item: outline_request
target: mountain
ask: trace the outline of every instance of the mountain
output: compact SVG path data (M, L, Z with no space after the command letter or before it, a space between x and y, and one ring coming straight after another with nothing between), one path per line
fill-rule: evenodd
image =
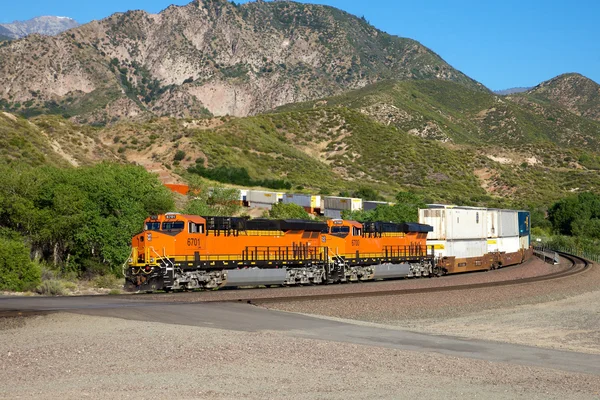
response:
M11 23L0 24L0 35L12 39L19 39L34 33L51 36L56 35L62 32L80 25L78 22L70 18L53 16L41 16L25 21L15 21Z
M283 106L269 113L241 118L231 117L193 119L154 118L141 122L118 122L102 127L75 124L59 116L38 116L28 120L6 113L3 118L13 131L2 146L8 153L0 158L40 164L39 149L47 162L83 165L106 159L138 164L160 175L164 182L187 180L193 173L220 168L226 174L235 174L234 168L244 168L253 180L285 180L296 190L329 193L351 192L360 187L371 187L389 199L399 190L409 190L422 194L428 201L491 206L523 205L531 203L548 205L569 193L588 190L600 192L600 123L576 115L560 107L522 104L503 97L466 88L459 83L432 81L384 81L336 96L309 102Z
M494 91L494 94L499 95L507 95L525 92L533 88L529 87L514 87L516 88L511 88L503 90Z
M525 147L534 144L550 143L567 148L585 148L600 152L600 123L586 118L577 116L559 106L535 104L534 108L530 103L513 101L509 98L488 92L474 91L454 82L426 80L422 81L381 82L337 96L310 102L293 104L281 107L278 111L296 111L327 107L342 107L354 109L385 125L390 125L416 136L448 143L481 147L498 146L509 148Z
M57 113L76 118L78 122L107 123L123 118L136 119L163 115L186 117L233 115L238 116L253 115L284 104L330 96L386 79L435 79L453 81L479 91L488 91L483 86L450 66L432 51L413 40L392 36L373 27L364 20L332 7L291 2L253 2L239 5L223 0L199 0L182 7L172 6L158 14L133 11L89 23L54 37L32 35L20 41L6 43L0 49L0 88L4 109L29 115L40 113Z
M592 80L582 75L574 73L569 73L558 76L550 80L543 82L525 93L525 97L540 104L550 104L562 107L577 115L600 121L600 85Z

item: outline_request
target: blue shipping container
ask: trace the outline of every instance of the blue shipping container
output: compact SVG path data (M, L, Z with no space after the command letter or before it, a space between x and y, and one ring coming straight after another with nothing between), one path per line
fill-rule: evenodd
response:
M528 236L530 233L530 225L531 221L529 212L521 211L519 211L518 214L519 232L519 236Z

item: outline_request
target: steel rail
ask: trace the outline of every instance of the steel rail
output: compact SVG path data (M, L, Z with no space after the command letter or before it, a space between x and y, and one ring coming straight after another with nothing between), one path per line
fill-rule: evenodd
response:
M233 300L221 300L221 302L245 302L249 304L260 305L270 303L275 303L305 301L337 299L344 298L371 297L441 292L495 287L527 284L569 277L582 273L590 269L591 263L583 258L573 255L560 252L556 252L573 264L568 269L554 273L514 280L447 286L442 286L425 288L405 289L398 289L363 292L355 292L324 294L314 294L272 297L264 297L248 298Z

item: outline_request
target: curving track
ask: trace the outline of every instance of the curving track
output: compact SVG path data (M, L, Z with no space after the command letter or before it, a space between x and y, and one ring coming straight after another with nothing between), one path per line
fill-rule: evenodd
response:
M564 253L559 252L560 256L570 261L572 265L568 269L545 275L515 280L469 284L411 289L401 289L374 291L367 292L361 291L352 291L344 293L333 293L270 297L259 297L247 299L239 299L236 301L245 301L250 304L254 304L279 303L288 301L321 300L345 298L382 296L423 293L463 290L503 286L518 285L557 279L568 277L582 273L588 270L592 266L590 262L580 257Z
M150 294L106 296L28 297L11 296L0 298L0 317L5 317L65 311L97 309L113 309L132 308L142 306L211 303L246 303L256 305L274 303L347 298L399 295L419 293L428 293L525 284L564 278L585 272L591 266L586 260L567 254L560 254L563 258L569 260L570 266L557 272L531 277L490 282L452 285L441 285L413 288L389 288L391 281L372 282L352 285L331 285L325 286L270 289L231 290L208 292L199 292L168 294ZM493 273L496 273L520 266L516 266L500 270ZM378 291L378 286L385 287ZM520 267L527 268L523 263ZM458 277L454 274L452 280Z

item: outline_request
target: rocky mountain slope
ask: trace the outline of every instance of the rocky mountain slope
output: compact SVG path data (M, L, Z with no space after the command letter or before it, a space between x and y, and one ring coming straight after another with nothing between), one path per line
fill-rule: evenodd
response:
M474 91L452 82L427 81L382 82L338 96L310 102L293 104L282 107L278 110L302 110L326 107L345 107L355 109L385 125L393 125L401 130L419 137L456 144L467 144L482 147L491 145L507 147L526 147L532 144L552 143L565 148L587 148L594 151L600 151L600 122L575 115L559 105L554 105L548 102L541 104L524 101L513 101L512 97L497 96L489 92Z
M171 6L157 15L135 10L93 22L54 37L33 35L19 41L5 43L0 49L0 80L2 107L7 110L32 114L48 112L78 117L81 122L104 123L123 118L143 118L150 115L188 116L225 115L243 116L252 115L284 104L324 97L386 79L434 79L454 81L476 90L487 91L483 86L451 67L433 52L413 40L395 37L378 30L363 20L332 7L290 2L255 2L237 5L224 0L198 0L182 7Z
M0 35L12 39L19 39L34 33L51 36L56 35L62 32L80 25L77 21L67 17L51 16L43 16L24 21L15 21L12 23L8 23L0 24Z
M294 190L333 193L355 190L359 187L370 187L391 198L397 190L410 190L423 194L428 201L493 206L530 203L549 204L568 193L587 190L600 192L600 123L577 116L561 108L548 106L542 110L513 102L507 98L468 89L457 83L428 81L402 82L387 81L326 99L282 107L271 113L241 118L231 117L196 119L153 118L144 122L120 122L101 128L78 125L57 116L41 116L27 120L15 117L22 136L13 143L29 143L34 136L46 143L45 157L79 165L109 159L139 164L160 175L164 182L187 180L198 165L205 170L244 168L254 180L275 179L288 181ZM25 148L19 157L26 160L36 155Z
M564 108L577 115L600 121L600 85L592 80L579 74L571 73L561 75L550 80L543 82L537 86L523 94L520 99L524 101L532 101L543 106L548 104L557 105Z

